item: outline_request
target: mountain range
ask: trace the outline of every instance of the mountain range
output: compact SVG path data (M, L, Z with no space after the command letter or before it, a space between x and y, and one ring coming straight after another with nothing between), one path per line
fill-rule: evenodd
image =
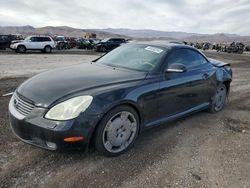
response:
M166 40L177 41L200 42L210 42L214 43L223 42L231 42L235 41L250 42L250 36L243 36L236 34L223 33L209 34L192 33L175 31L162 31L147 29L129 29L119 28L113 29L115 28L99 29L79 29L66 26L49 26L37 28L27 25L29 26L12 26L0 27L0 34L11 34L34 35L62 35L70 37L83 37L86 32L91 32L96 33L98 38L117 37L121 37L134 39L141 40Z

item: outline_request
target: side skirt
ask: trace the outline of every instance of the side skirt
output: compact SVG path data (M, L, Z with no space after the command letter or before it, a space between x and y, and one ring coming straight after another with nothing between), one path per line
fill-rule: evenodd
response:
M207 102L187 110L180 113L165 117L155 121L147 123L145 126L145 128L146 128L159 125L167 122L173 121L180 118L187 116L196 112L201 111L207 109L210 105L211 104Z

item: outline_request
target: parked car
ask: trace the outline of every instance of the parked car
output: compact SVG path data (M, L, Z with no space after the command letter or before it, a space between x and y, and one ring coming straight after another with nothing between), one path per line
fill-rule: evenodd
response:
M10 100L9 107L11 127L15 134L24 142L50 150L58 150L66 148L78 147L83 148L93 145L99 153L110 156L117 156L131 148L137 137L143 130L164 123L207 109L214 113L222 110L227 100L232 79L232 71L229 64L209 58L194 48L186 45L170 43L157 44L153 43L132 43L121 46L90 63L85 63L42 73L29 79L19 86Z
M245 51L250 51L250 45L246 45L245 47Z
M70 47L69 43L66 38L65 36L58 36L54 37L54 40L56 44L56 49L61 50L66 49L70 49Z
M93 49L94 45L93 41L92 41L89 39L81 38L77 40L77 46L75 46L79 49Z
M204 50L206 50L210 49L211 43L205 42L204 42L202 46L203 51Z
M101 40L96 38L89 38L89 41L95 45L99 43Z
M0 35L0 49L5 50L6 48L10 48L11 41L16 40L17 40L17 37L14 35Z
M242 54L244 50L245 45L243 43L239 42L234 42L232 43L228 46L227 46L225 50L227 51L225 52L231 53L235 53Z
M95 45L94 49L96 50L94 51L101 52L105 52L110 51L119 46L123 43L126 43L126 40L123 38L108 38L104 39Z
M42 52L49 53L51 52L54 47L55 49L55 43L51 37L47 36L30 36L20 41L12 41L10 48L14 50L19 53L25 53L27 49L28 50L41 50Z

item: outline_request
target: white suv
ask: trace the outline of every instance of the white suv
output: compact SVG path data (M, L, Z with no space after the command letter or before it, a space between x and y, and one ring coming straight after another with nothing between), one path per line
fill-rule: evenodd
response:
M51 37L47 36L30 36L26 38L24 39L26 40L16 41L12 41L10 48L16 51L16 52L23 53L27 51L25 50L41 50L42 52L49 53L51 52L54 47L55 49L55 43Z

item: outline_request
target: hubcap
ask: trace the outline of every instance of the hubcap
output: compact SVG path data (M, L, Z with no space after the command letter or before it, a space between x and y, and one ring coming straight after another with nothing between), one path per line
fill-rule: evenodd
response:
M136 119L132 113L126 111L122 111L113 116L107 123L103 132L103 142L104 146L109 152L116 153L124 150L131 144L135 137L137 129L137 123Z
M218 88L218 89L215 96L215 107L214 107L216 111L220 111L223 107L226 100L226 91L225 87L222 87Z

